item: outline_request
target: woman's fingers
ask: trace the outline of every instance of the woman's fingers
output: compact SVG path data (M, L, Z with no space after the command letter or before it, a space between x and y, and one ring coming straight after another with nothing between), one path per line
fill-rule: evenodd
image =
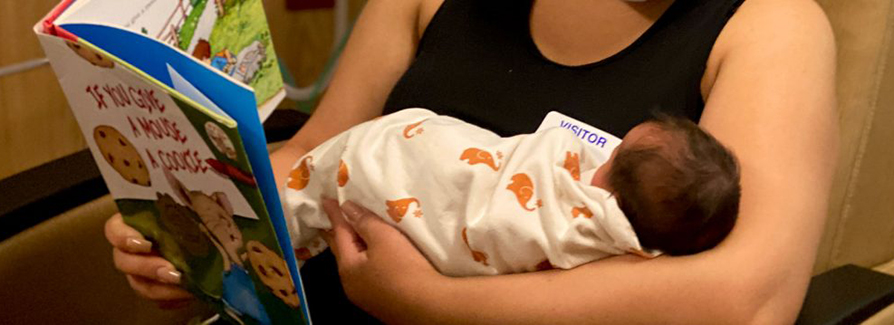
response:
M193 300L193 295L178 286L181 275L170 262L152 253L152 244L133 228L125 224L120 214L115 214L105 223L105 236L113 247L113 259L115 267L126 275L129 284L139 295L158 302L161 308L174 308L183 305L183 300Z
M159 302L170 302L193 299L192 294L175 285L165 284L159 283L151 279L129 274L126 277L131 287L140 295L146 298Z
M324 207L332 223L332 233L324 236L329 238L330 245L337 259L340 278L343 289L351 301L358 305L371 310L383 310L388 303L382 297L407 288L418 288L417 283L422 283L439 275L424 257L402 233L371 211L351 202L347 202L339 208L336 201L324 202Z
M176 285L180 283L181 274L177 271L170 262L158 256L131 254L123 251L117 248L113 248L113 258L116 268L127 275L133 275L163 283Z
M350 201L346 201L341 208L352 228L367 245L380 247L383 249L388 249L405 242L409 243L405 236L392 226L388 224L373 212Z
M366 246L351 226L344 218L341 209L336 201L328 199L324 199L323 204L324 211L326 212L332 225L332 229L324 235L324 239L326 239L334 254L340 267L355 265L359 261L365 258L362 253L366 250Z
M152 243L146 239L136 230L124 223L123 219L120 213L115 213L105 224L105 236L112 246L123 251L136 254L143 253L150 253L152 249Z

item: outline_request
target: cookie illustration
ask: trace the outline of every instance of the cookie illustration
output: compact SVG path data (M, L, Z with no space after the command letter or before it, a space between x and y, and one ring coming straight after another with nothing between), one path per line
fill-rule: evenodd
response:
M255 272L262 282L269 288L271 292L285 303L291 307L297 308L300 304L295 287L291 280L291 276L285 261L274 252L259 242L257 241L249 241L246 245L248 258Z
M114 61L107 57L84 45L78 43L72 42L66 42L67 46L71 49L78 55L93 65L98 67L109 68L114 68Z
M151 186L151 182L149 172L137 149L133 146L129 140L113 127L106 125L99 125L94 130L94 139L103 157L108 164L126 180L134 184L144 186Z
M223 154L227 157L234 160L236 159L236 150L231 140L221 127L211 121L205 123L205 131L212 143L219 153Z
M157 193L158 200L154 203L159 212L159 220L162 228L173 236L178 245L194 256L205 256L209 253L210 247L210 241L202 231L195 219L193 211L188 207L178 204L170 195L166 194Z

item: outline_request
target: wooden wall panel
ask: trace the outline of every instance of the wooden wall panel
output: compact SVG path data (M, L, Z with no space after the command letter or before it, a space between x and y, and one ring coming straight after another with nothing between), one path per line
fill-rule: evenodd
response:
M285 0L265 0L265 6L277 54L281 60L285 62L299 86L306 86L312 84L324 69L325 64L329 57L334 39L333 32L334 17L332 9L323 9L299 11L286 11ZM353 20L365 4L365 0L349 0L349 15Z
M14 75L0 78L0 179L85 148L86 145L69 110L67 103L52 71L48 65L37 69ZM31 29L58 1L54 0L0 0L0 37L7 45L0 47L0 66L43 57L43 52Z

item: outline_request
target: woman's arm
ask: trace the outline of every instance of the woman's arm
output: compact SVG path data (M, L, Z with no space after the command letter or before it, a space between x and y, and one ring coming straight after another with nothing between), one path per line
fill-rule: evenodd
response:
M420 1L394 0L374 0L367 3L357 21L336 68L332 81L317 108L302 129L280 149L271 156L275 176L278 185L282 186L292 165L305 153L335 135L351 127L380 115L388 95L393 87L406 70L414 57L418 38L416 28Z
M377 316L394 323L506 323L519 324L570 323L791 323L803 300L822 231L837 153L837 133L834 94L834 43L829 25L819 7L809 0L747 0L732 19L716 44L704 85L708 104L700 124L733 150L742 166L742 200L739 220L732 234L718 248L689 257L664 257L649 261L630 256L616 257L570 270L485 277L446 278L425 267L414 267L418 258L396 231L380 226L377 218L359 217L353 224L366 246L353 247L351 229L334 221L336 250L346 291L353 300Z
M282 148L271 155L275 180L282 186L295 160L330 137L359 123L380 115L388 93L409 65L415 52L417 36L416 28L419 1L399 0L374 0L368 2L357 22L340 60L332 82L317 109L302 129ZM192 297L178 286L180 274L169 262L152 253L152 243L148 241L135 230L124 223L119 213L106 222L106 237L113 247L113 257L116 268L125 273L132 288L141 296L168 305Z

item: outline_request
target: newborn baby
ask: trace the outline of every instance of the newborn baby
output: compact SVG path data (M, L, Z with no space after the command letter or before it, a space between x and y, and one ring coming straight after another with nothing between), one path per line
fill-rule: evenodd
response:
M454 276L501 274L557 268L567 269L605 257L628 253L652 257L651 249L674 255L692 254L714 247L731 231L737 217L740 188L736 159L717 141L688 120L665 117L636 126L624 138L607 162L598 160L571 131L560 128L506 138L460 120L421 109L408 109L355 126L322 144L300 159L291 173L283 196L291 238L299 260L305 260L326 249L318 231L332 228L322 208L322 197L354 202L374 212L402 231L442 274Z

